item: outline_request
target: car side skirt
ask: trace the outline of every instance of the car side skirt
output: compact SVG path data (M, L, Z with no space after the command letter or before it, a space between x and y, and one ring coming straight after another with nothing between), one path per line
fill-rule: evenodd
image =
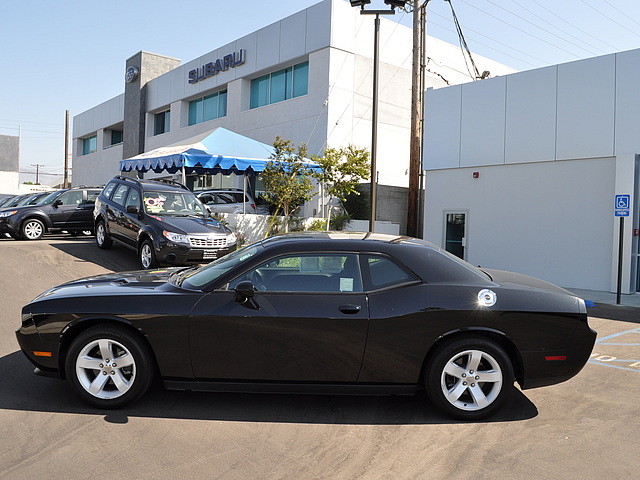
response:
M166 389L171 390L197 391L208 392L292 394L356 395L414 395L418 389L418 384L341 384L319 383L277 383L255 382L227 382L205 381L171 380L163 380Z

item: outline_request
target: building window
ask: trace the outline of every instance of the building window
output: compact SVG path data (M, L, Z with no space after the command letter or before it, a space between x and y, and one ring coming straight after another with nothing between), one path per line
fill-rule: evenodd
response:
M154 135L157 135L169 132L170 130L170 109L165 111L161 112L154 115Z
M227 91L223 90L210 95L205 96L189 102L189 125L193 125L207 121L223 117L227 115Z
M83 139L83 155L85 155L96 152L97 150L97 137L98 136L94 135L93 136L86 138Z
M115 145L123 143L123 131L121 130L111 130L111 134L110 145Z
M305 95L308 93L308 71L309 65L307 61L295 65L257 78L251 81L251 91L250 108L256 108L262 106Z

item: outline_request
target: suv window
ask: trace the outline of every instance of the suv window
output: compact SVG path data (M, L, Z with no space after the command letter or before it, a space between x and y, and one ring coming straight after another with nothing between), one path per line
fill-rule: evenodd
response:
M109 182L111 183L107 184L102 193L106 198L110 198L111 195L113 191L118 184L115 182Z
M119 205L123 205L125 200L128 189L128 186L124 184L120 184L116 189L114 195L113 193L112 201L117 204Z
M81 205L83 198L83 190L72 190L74 191L69 191L62 194L58 198L62 203L62 205Z
M270 260L253 269L230 282L229 288L233 289L241 281L250 279L258 290L272 292L363 292L358 257L355 253L321 253L319 254L309 254L289 255Z
M130 206L134 206L138 208L139 210L140 206L140 195L137 189L133 188L131 188L129 192L129 194L126 201L125 208Z
M367 281L367 290L373 290L401 284L416 280L416 278L409 272L395 263L395 262L388 258L380 256L367 255L364 257L368 273L365 277Z
M100 193L100 190L88 190L87 193L87 198L86 203L90 204L94 204L96 200L96 199Z

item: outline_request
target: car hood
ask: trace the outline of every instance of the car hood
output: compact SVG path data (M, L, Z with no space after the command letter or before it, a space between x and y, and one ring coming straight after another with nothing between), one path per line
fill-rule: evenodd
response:
M505 288L510 288L524 289L534 291L543 291L560 294L575 296L573 293L560 287L534 277L507 271L497 270L482 268L483 271L492 277L493 282L499 284Z
M44 292L37 296L31 303L58 298L66 298L79 296L122 295L146 293L155 290L175 287L167 282L170 275L185 267L174 267L154 270L145 270L104 274L75 280L58 286Z
M190 235L199 235L218 234L225 235L228 233L220 222L210 217L172 217L165 216L159 217L162 228L176 233Z

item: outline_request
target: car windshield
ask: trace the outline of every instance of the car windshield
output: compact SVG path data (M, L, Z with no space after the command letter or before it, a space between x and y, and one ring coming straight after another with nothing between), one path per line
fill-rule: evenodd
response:
M41 198L39 198L35 205L44 205L52 202L55 197L60 193L59 191L55 191L46 195Z
M198 289L207 284L211 283L237 266L240 265L259 252L260 244L253 244L244 247L236 251L195 270L191 269L184 270L176 273L170 280L177 285L187 288L193 288Z
M33 196L29 198L29 200L26 205L38 205L38 203L42 198L47 196L47 193L42 193Z
M19 200L15 205L16 206L24 206L29 204L34 197L36 197L36 195L29 195Z
M144 209L147 214L178 216L195 216L202 217L206 216L205 210L200 201L190 192L151 192L144 192L143 197Z

